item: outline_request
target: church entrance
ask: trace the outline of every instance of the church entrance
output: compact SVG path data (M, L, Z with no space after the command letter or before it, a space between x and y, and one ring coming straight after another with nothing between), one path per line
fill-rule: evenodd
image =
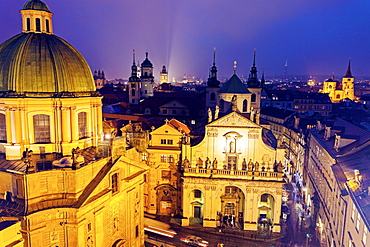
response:
M243 212L244 212L245 198L244 193L238 187L232 186L226 186L225 189L225 193L221 196L221 200L222 210L218 215L217 219L218 219L217 225L221 227L229 227L234 228L243 229L244 225Z
M270 232L272 229L273 224L274 220L274 214L273 216L274 210L274 204L275 204L273 196L269 194L266 193L261 195L259 199L258 206L259 216L257 221L258 223L258 229L256 229L260 232Z

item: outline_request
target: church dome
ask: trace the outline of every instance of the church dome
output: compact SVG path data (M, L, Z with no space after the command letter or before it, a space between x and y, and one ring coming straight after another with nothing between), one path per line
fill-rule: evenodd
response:
M84 58L74 47L64 40L54 35L43 33L21 33L0 44L0 92L12 91L18 93L55 93L68 92L72 93L81 92L92 92L96 90L92 74L88 65ZM34 6L38 3L43 3L37 0L33 0L26 3L24 7ZM36 6L42 6L42 4Z
M148 52L146 52L146 59L141 63L141 67L153 68L153 65L148 58Z
M48 6L43 2L39 0L31 0L27 2L26 2L23 7L23 10L39 10L49 12L51 12Z

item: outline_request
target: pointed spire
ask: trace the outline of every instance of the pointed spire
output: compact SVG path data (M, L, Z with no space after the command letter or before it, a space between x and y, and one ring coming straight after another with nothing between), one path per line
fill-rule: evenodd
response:
M237 61L234 61L234 67L233 65L234 74L236 74L237 66Z
M216 64L216 60L215 62L216 56L216 47L214 47L214 55L213 53L214 57L213 62L213 66L217 65Z
M212 87L215 88L219 87L220 83L217 79L217 70L218 72L216 65L216 49L214 46L213 61L213 65L210 70L209 73L209 77L207 83L208 87Z
M346 78L350 77L348 78L352 78L353 77L351 71L351 66L350 68L351 64L351 58L349 58L348 68L347 69L346 73L344 77Z
M262 74L261 83L261 87L264 87L265 83L265 79L264 72Z
M135 49L133 49L133 65L136 65L135 58Z
M254 51L253 66L251 68L247 84L248 84L248 87L253 88L259 88L261 86L259 81L257 77L257 73L256 60L256 49L254 49Z
M148 52L146 52L146 59L148 59Z

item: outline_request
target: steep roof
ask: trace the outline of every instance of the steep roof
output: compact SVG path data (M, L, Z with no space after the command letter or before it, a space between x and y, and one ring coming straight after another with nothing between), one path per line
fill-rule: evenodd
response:
M219 93L226 93L243 94L247 94L251 92L247 89L247 88L242 82L236 74L234 74L221 88L218 92Z

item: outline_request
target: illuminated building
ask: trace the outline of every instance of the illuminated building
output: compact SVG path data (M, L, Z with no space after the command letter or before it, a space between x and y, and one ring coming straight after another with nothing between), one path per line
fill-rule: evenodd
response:
M146 52L146 59L142 62L141 66L140 75L139 74L138 67L135 60L135 50L133 56L133 64L131 67L131 75L128 82L129 86L129 104L139 104L142 98L147 98L153 95L154 86L153 65L148 58L148 52Z
M347 70L345 75L342 79L342 83L334 79L334 76L331 78L325 81L322 90L319 91L322 93L327 93L333 103L336 103L344 99L348 99L353 100L355 99L354 88L354 78L352 75L350 65L350 61L349 61Z
M206 125L205 137L198 143L191 144L189 139L184 140L182 147L183 187L183 216L182 225L186 226L192 223L201 223L207 227L214 227L219 226L223 223L235 225L241 229L250 230L261 230L262 225L269 226L275 232L280 232L280 220L282 197L282 191L284 182L283 175L284 150L279 148L273 136L268 136L266 130L237 111L233 111L224 117L218 118Z
M322 246L368 246L367 242L369 225L369 217L368 210L369 200L367 192L368 186L367 172L368 168L368 159L367 155L370 138L370 132L364 130L337 117L333 117L323 122L318 122L317 127L309 131L308 142L308 154L305 169L305 179L306 187L303 194L304 202L306 206L306 212L312 220L312 224L316 227L316 236ZM359 177L363 173L363 180ZM363 245L360 244L364 238ZM358 170L357 175L355 170Z
M67 42L53 34L52 15L48 6L40 0L31 0L25 3L21 11L22 19L22 33L11 38L0 45L0 154L0 236L6 235L11 246L144 246L143 223L143 187L146 165L139 162L139 153L133 149L123 150L119 148L122 144L115 136L104 135L101 108L101 96L97 93L91 71L87 63L80 53Z
M160 82L159 82L160 84L164 83L168 83L168 73L166 68L164 64L160 73Z

